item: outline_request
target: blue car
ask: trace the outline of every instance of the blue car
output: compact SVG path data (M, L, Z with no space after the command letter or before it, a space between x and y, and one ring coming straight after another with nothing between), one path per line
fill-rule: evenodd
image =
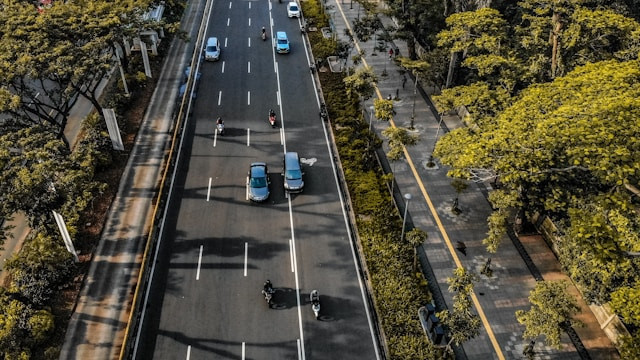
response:
M289 41L285 32L283 31L278 31L276 34L276 52L282 54L289 53L290 49L290 46Z
M247 190L249 199L256 202L261 202L267 200L270 194L269 187L270 182L266 163L262 162L256 162L251 164L248 176Z

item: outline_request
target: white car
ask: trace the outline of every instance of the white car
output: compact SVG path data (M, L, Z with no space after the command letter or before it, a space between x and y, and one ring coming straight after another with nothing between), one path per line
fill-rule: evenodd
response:
M287 5L287 13L289 18L293 18L294 17L299 18L300 16L300 11L299 7L296 2L289 2Z
M210 61L215 61L219 60L220 55L221 51L219 42L217 38L215 37L210 37L207 41L205 51L205 60Z

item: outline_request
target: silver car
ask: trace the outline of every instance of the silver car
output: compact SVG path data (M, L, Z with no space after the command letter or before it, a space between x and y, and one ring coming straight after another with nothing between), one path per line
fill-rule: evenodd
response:
M219 60L221 51L219 42L217 38L215 37L210 37L207 41L205 49L205 60L210 61L215 61Z
M267 200L270 193L269 186L270 182L267 165L263 162L255 162L250 165L250 169L248 175L248 181L247 186L249 199L256 202L261 202Z

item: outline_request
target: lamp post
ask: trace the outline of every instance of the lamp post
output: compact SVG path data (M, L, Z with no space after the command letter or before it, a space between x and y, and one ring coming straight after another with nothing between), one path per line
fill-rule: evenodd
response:
M404 239L405 228L406 222L407 214L409 203L412 197L411 194L407 193L405 194L404 195L405 200L406 198L405 209L403 219L402 231L401 236L401 241L405 240Z
M369 129L371 132L372 126L372 122L374 106L370 106L369 108L370 112L369 121Z

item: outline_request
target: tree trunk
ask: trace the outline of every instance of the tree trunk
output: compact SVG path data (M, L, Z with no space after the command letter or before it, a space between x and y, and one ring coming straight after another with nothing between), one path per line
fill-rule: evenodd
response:
M457 61L457 52L455 52L451 53L449 68L445 85L445 88L449 88L453 80L454 72L455 65Z
M550 39L549 40L552 46L551 63L551 77L552 79L556 77L558 70L559 46L559 42L558 38L562 28L562 24L560 20L560 16L556 11L552 16L552 25L553 29L550 35Z

